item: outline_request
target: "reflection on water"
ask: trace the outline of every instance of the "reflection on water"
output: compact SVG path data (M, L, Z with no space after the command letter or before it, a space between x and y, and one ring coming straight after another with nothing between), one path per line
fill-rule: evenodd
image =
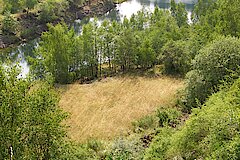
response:
M2 52L0 55L0 60L3 64L4 65L8 65L5 63L10 63L13 65L18 64L21 68L21 75L20 73L19 78L22 77L26 77L29 72L29 66L27 62L27 56L34 57L34 50L38 45L38 44L37 40L33 40L35 41L30 41L30 42L19 45L17 48L9 48L3 51Z
M145 9L148 11L153 11L156 6L157 6L162 9L169 9L170 7L170 1L172 0L129 0L120 4L117 4L117 7L112 10L104 15L100 17L98 17L98 22L100 23L105 19L120 21L126 16L128 18L129 18L134 14L143 9ZM198 1L196 0L174 0L178 3L180 2L184 3L188 12L188 20L190 24L191 22L191 11L193 10L194 6L194 4ZM93 20L93 18L86 18L82 20L76 20L74 26L76 32L80 34L81 32L81 26L86 23Z
M117 5L117 6L116 10L113 10L108 14L119 15L115 17L119 17L123 18L125 16L128 18L130 18L132 14L137 13L137 11L138 11L144 8L148 10L153 11L156 6L163 9L169 9L170 7L170 0L129 0L127 1L122 3ZM197 1L198 0L174 0L178 3L181 2L185 4L186 6L186 10L190 13L193 9L194 5ZM112 12L117 12L115 13L110 13Z

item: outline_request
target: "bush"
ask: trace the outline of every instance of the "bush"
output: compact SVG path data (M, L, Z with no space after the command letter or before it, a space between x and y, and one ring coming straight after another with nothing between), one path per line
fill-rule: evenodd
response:
M194 109L190 118L186 123L180 130L175 132L165 128L154 138L153 142L150 146L146 153L146 159L214 159L235 160L240 159L240 137L239 133L240 127L240 117L239 119L240 111L240 78L229 89L225 89L211 96L204 106L200 109L201 108Z
M133 122L132 124L134 128L134 131L139 131L146 130L148 129L157 127L157 118L153 115L148 115L142 118L137 121Z
M115 141L111 146L109 149L109 152L107 156L106 157L107 160L138 160L143 159L144 148L142 143L138 137L135 137L131 139L126 139L120 138Z
M238 67L240 59L240 42L238 38L228 37L222 37L214 41L210 44L203 48L200 52L195 58L193 62L193 71L190 71L187 75L187 83L185 101L188 108L196 107L197 103L203 104L208 96L212 93L218 91L218 87L225 78L226 76L230 76L232 72L238 70Z
M3 34L7 35L12 34L16 34L18 25L18 23L12 16L10 12L6 12L3 19L2 24L2 30Z
M168 108L170 109L158 109L154 115L148 115L132 123L135 132L139 132L150 129L155 129L159 127L166 127L164 126L176 127L179 123L179 117L181 116L181 112L176 109L172 108Z
M191 58L185 41L169 41L169 42L165 44L165 45L162 49L162 54L160 57L160 59L163 63L165 67L165 72L168 74L179 74L183 75L189 71L191 62Z
M189 159L197 159L201 158L206 159L240 159L239 148L239 137L240 121L239 117L240 111L239 105L240 101L240 79L228 90L224 90L210 97L206 104L200 109L195 109L190 119L182 130L174 136L174 140L171 144L175 144L172 150L175 154L177 150L180 156Z
M176 127L177 123L178 125L179 123L178 117L179 118L181 114L181 112L175 109L165 109L167 110L158 109L156 115L158 119L158 124L160 127L169 126Z
M85 143L79 144L73 143L69 145L69 147L70 151L67 153L65 153L61 156L65 157L62 159L85 160L93 160L102 159L106 156L104 152L105 147L103 143L100 141L93 139L91 139Z
M38 27L31 27L33 28L24 29L21 33L20 37L23 39L29 39L27 40L31 39L30 40L35 38L34 35L36 34L37 28Z
M150 146L145 152L144 160L152 160L167 159L165 151L166 152L168 150L171 144L171 141L172 135L174 132L175 131L171 128L169 127L165 127L158 130L159 134L155 136L155 137L150 145Z

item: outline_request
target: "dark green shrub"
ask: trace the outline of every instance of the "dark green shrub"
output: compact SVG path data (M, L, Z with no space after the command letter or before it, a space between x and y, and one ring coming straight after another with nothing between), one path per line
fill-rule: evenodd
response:
M86 146L87 148L92 150L97 153L98 152L102 150L103 150L103 145L100 141L93 139L89 140L86 144Z
M179 118L181 114L180 111L179 111L175 109L168 109L162 110L164 109L158 109L156 113L156 115L158 119L158 124L160 127L169 126L176 127L176 126L179 122L178 118Z
M201 105L212 92L218 91L218 87L225 78L227 76L231 75L232 71L238 70L240 59L240 42L238 38L228 37L222 37L214 41L210 44L203 48L200 52L195 58L193 62L193 70L187 74L187 83L185 100L186 106L190 108L192 107L196 107L198 101Z
M165 45L162 49L162 54L160 57L160 59L163 63L165 68L165 72L168 74L181 74L183 75L189 71L191 62L191 58L187 47L187 43L184 41L169 41L169 42L165 44Z
M33 28L24 29L21 33L20 37L23 39L33 39L36 38L32 36L35 34L36 34L37 27L31 27Z
M11 14L10 12L6 12L4 15L4 17L2 22L2 26L1 26L3 34L7 35L12 34L16 34L18 25L18 23Z

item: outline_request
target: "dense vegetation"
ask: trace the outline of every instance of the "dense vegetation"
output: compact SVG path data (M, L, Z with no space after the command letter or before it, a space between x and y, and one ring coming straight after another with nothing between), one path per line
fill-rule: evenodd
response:
M58 108L58 95L52 86L49 82L38 81L34 82L30 80L17 78L19 71L17 67L5 69L1 66L0 71L0 120L0 135L1 139L0 150L0 159L59 159L64 151L66 133L63 128L64 128L61 124L62 120L66 118L66 114Z
M1 128L0 158L5 159L9 157L29 159L62 159L66 158L87 159L236 159L240 159L240 137L239 133L240 119L239 99L240 91L239 68L240 56L240 42L239 38L240 30L240 17L239 0L232 1L226 0L199 0L195 7L192 17L193 23L188 25L186 11L182 3L177 4L172 0L170 11L156 8L152 14L143 10L129 19L125 18L122 22L104 20L99 26L97 19L83 26L81 34L77 34L64 23L49 26L49 31L44 33L36 50L34 57L28 59L31 65L31 78L27 79L17 78L18 73L15 68L9 71L2 66L0 70ZM78 80L90 80L121 73L144 71L155 66L160 64L163 74L185 77L186 81L186 88L180 92L174 109L160 109L153 114L133 123L134 128L131 136L118 139L109 145L93 140L81 145L70 145L65 136L64 127L60 124L66 115L57 107L58 97L50 82L65 84L74 82ZM2 28L4 32L12 33L16 25L9 12L6 12ZM17 5L19 1L12 4L8 1L4 7L12 13L19 11L18 7L31 8L26 6L28 1L21 1L21 5ZM55 14L46 12L51 16ZM190 114L189 118L185 114Z
M174 10L175 14L172 16L170 12L156 8L154 13L147 13L141 10L137 15L133 15L130 19L124 18L123 22L119 22L106 20L99 26L97 24L97 20L90 22L82 27L82 33L79 35L75 34L73 29L69 30L65 24L59 24L55 26L49 26L49 32L44 33L41 38L40 46L37 50L36 53L39 58L35 63L33 70L37 77L42 77L44 73L50 72L54 77L57 83L69 83L76 80L85 78L92 79L117 73L118 72L128 72L137 69L145 70L163 62L166 68L166 72L184 74L189 70L190 61L191 57L188 55L187 49L184 45L183 40L187 37L188 33L184 32L189 27L186 21L181 19L181 26L178 26L177 20L173 17L183 14L186 16L186 11L184 10L184 6L175 4L179 8L183 9ZM175 49L171 48L171 42L176 42ZM183 57L189 57L189 61L184 61ZM179 56L174 54L180 50Z

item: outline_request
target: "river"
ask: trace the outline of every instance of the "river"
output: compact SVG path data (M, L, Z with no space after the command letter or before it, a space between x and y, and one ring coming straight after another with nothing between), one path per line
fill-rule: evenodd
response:
M144 8L147 10L152 11L154 10L155 6L157 6L160 8L165 9L169 9L170 5L170 0L129 0L125 2L116 5L118 6L112 10L99 18L99 22L106 18L111 20L115 20L120 21L125 17L130 18L132 14L136 13L140 10ZM9 57L10 55L12 60L13 58L11 57L15 57L15 61L19 61L19 65L21 66L22 70L22 72L20 76L25 77L29 71L29 67L25 58L25 57L34 55L32 54L34 49L37 45L37 40L34 41L23 44L22 44L15 49L9 51ZM186 5L186 9L188 12L188 20L190 24L191 22L191 12L197 0L174 0L178 3L181 2L185 4ZM87 23L87 21L92 20L91 17L90 19L84 20L76 20L74 26L75 30L77 30L77 32L80 32L82 24ZM2 58L5 59L6 57Z

